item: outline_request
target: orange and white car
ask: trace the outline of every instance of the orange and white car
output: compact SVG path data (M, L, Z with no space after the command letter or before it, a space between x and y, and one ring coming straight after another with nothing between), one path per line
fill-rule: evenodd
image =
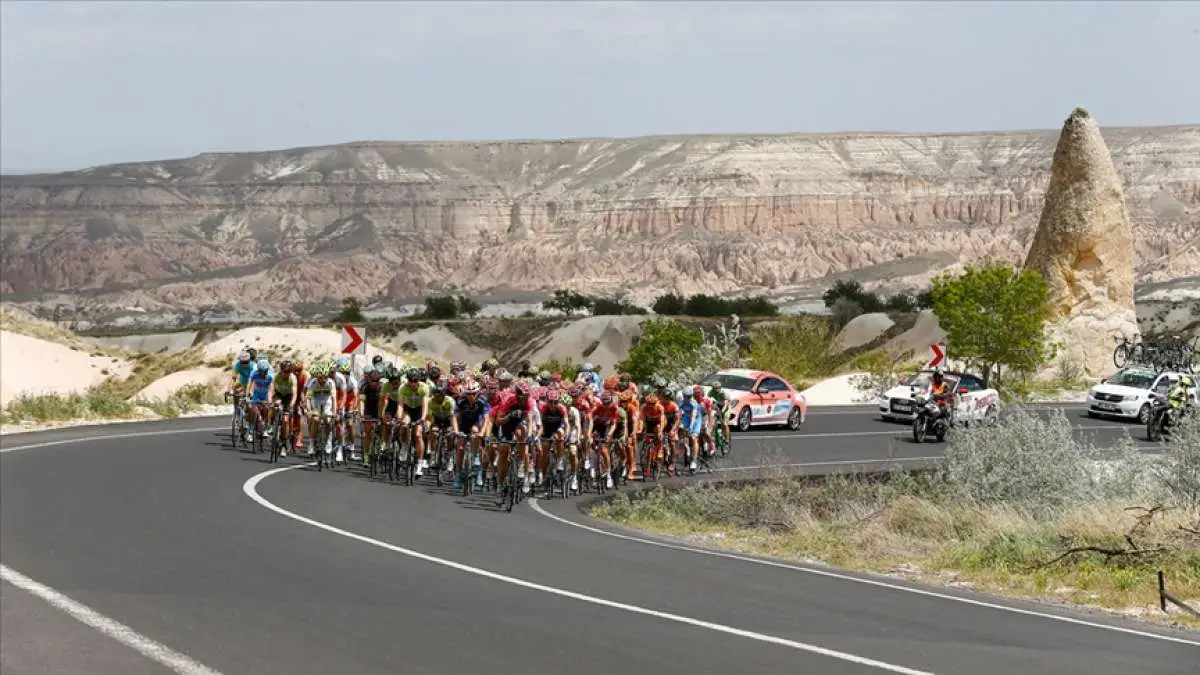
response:
M730 402L727 418L731 427L741 431L748 431L755 426L784 426L791 430L797 430L806 419L807 411L807 402L804 396L782 377L772 372L746 369L722 369L702 380L700 384L707 394L713 384L719 382Z

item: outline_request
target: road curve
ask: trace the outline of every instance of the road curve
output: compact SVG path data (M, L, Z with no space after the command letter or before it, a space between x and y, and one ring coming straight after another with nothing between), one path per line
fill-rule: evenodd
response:
M458 497L429 485L390 486L340 471L319 473L299 464L272 465L229 448L226 419L202 419L25 434L0 438L0 561L3 565L0 667L4 672L182 673L456 673L480 667L493 674L568 671L574 673L728 673L732 668L767 673L1189 673L1200 663L1200 636L1118 619L802 566L775 565L692 550L608 527L581 515L572 500L521 504L511 515L495 510L489 496ZM940 446L907 442L905 426L875 422L863 408L815 409L799 433L760 431L736 435L735 460L743 466L766 462L841 467L934 456ZM1101 440L1121 434L1121 424L1089 420L1076 408L1066 413ZM82 605L94 612L91 628L63 614Z

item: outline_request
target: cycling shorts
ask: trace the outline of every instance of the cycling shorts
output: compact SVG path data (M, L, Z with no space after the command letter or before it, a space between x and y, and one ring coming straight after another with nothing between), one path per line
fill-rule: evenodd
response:
M522 427L525 423L524 417L516 417L503 420L498 426L498 437L502 440L514 440L517 429Z
M693 436L699 435L703 427L704 419L702 415L694 415L689 419L685 417L681 419L681 429Z
M347 390L344 395L344 410L351 411L355 409L357 404L357 392L353 390Z
M405 405L402 408L402 415L409 418L410 423L417 421L421 419L421 407L415 407L415 408Z
M286 408L288 403L291 401L291 392L284 393L277 390L274 393L274 398L273 400L278 402Z
M555 422L545 422L541 429L541 437L544 439L551 439L563 426L562 420Z
M311 400L311 405L313 413L322 416L332 416L334 412L334 397L329 394L314 396Z
M395 419L399 416L399 405L398 401L393 400L389 400L385 405L384 410L385 417Z
M433 417L431 421L431 428L442 430L447 430L451 429L453 416L443 418Z
M650 434L658 434L662 426L663 421L660 417L659 419L645 419L643 423L643 432Z

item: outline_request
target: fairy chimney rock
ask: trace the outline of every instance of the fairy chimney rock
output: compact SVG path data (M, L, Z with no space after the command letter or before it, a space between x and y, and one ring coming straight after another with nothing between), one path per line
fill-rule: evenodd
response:
M1138 335L1134 298L1134 245L1131 221L1126 207L1122 183L1096 121L1080 107L1066 119L1054 154L1049 183L1039 224L1024 265L1041 273L1049 283L1051 310L1048 334L1059 346L1057 361L1063 368L1079 369L1090 378L1110 374L1113 338Z

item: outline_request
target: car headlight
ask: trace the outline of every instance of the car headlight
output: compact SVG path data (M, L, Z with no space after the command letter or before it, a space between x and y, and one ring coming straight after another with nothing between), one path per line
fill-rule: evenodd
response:
M1139 399L1139 395L1126 395L1123 400L1126 401L1135 401Z

